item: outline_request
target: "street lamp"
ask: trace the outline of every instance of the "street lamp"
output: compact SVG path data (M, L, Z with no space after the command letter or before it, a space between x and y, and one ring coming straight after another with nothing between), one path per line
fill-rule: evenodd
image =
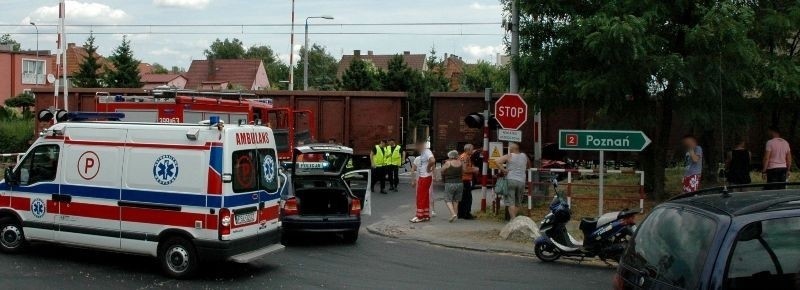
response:
M36 75L35 73L36 79L36 83L38 86L39 74L39 34L38 27L35 23L31 21L30 24L31 25L36 29L36 60L37 58L36 65Z
M308 56L309 47L308 40L308 20L318 18L330 20L334 20L334 17L327 15L321 16L315 16L307 17L305 21L305 38L304 47L305 45L304 52L304 70L303 75L304 91L308 91L308 65L309 61Z

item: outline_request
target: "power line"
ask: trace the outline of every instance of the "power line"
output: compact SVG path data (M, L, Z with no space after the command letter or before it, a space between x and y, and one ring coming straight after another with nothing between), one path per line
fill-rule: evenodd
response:
M184 31L180 32L95 32L70 32L69 35L87 35L91 34L96 35L222 35L227 34L250 35L289 35L289 32L188 32ZM309 35L399 35L422 36L500 36L504 34L500 33L425 33L403 32L309 32ZM37 34L34 32L0 32L0 34L21 35L28 35ZM40 32L39 35L55 34L57 33L50 33Z

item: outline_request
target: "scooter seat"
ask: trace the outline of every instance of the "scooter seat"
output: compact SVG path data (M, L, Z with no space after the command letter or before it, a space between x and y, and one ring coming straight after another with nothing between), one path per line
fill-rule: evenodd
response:
M582 218L579 227L579 229L585 233L586 232L590 232L594 231L597 225L597 219L595 218Z

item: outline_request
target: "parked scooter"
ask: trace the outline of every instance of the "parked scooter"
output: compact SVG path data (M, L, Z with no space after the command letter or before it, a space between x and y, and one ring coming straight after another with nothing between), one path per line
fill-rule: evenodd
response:
M597 218L582 218L579 228L584 234L583 242L575 240L567 230L566 226L571 217L571 211L569 205L564 198L564 193L558 191L558 181L554 178L552 182L556 193L553 200L549 206L550 210L541 223L539 230L541 236L534 241L534 252L539 259L545 262L553 262L562 256L583 258L598 257L604 261L610 259L618 262L636 228L634 217L642 210L628 210L606 213Z

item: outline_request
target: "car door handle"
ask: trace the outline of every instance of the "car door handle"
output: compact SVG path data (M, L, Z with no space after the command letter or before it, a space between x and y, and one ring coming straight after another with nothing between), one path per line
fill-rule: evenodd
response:
M55 194L52 195L52 200L56 202L67 202L67 203L71 202L71 195Z

